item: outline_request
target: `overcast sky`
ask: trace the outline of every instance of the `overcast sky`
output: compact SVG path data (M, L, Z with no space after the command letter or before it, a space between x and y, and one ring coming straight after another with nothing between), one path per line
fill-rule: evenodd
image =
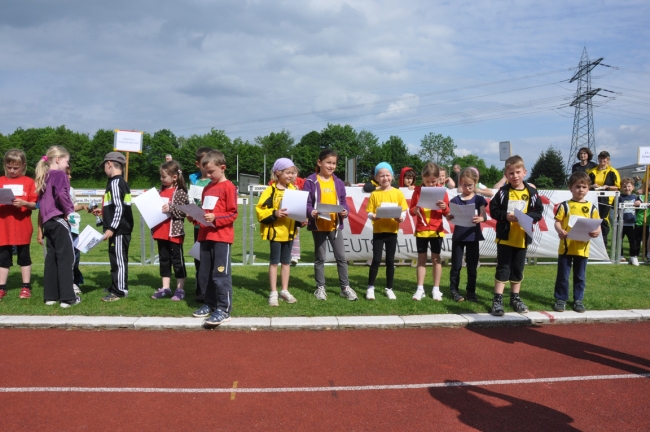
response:
M569 83L585 46L591 59L602 57L605 65L594 69L592 87L610 90L593 99L597 150L609 149L615 167L635 163L637 146L650 144L650 1L434 1L416 0L386 1L246 1L116 0L109 2L66 0L0 1L0 133L7 134L18 128L66 125L69 129L92 134L98 129L134 129L152 132L166 127L179 136L207 133L212 127L225 130L231 138L249 139L285 128L298 140L306 133L324 128L331 121L374 132L383 141L393 134L402 137L412 152L417 152L421 137L430 132L452 136L460 154L477 153L489 163L498 164L498 141L511 140L514 152L524 155L530 169L541 151L553 144L567 156L571 139L574 111L569 105L577 86Z

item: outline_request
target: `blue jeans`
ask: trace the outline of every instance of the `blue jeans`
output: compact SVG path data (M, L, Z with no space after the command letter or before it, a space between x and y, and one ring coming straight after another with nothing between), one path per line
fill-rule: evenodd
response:
M573 300L583 300L586 283L586 269L588 258L576 256L562 255L558 257L557 278L556 279L554 297L559 300L567 301L569 292L569 275L573 264Z

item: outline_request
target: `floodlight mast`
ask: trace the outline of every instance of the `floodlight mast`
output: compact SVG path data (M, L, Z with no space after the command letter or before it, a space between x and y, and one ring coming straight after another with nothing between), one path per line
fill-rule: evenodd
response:
M567 159L565 170L567 177L571 174L572 161L580 148L585 147L589 148L594 155L596 152L594 131L592 98L602 89L591 90L591 71L604 59L602 58L590 62L585 46L583 50L582 56L576 72L569 82L578 81L575 97L570 106L575 106L574 120L571 147Z

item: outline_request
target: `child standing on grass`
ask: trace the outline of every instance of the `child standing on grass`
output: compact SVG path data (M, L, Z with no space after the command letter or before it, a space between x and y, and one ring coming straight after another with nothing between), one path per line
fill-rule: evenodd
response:
M70 198L69 183L66 173L70 156L67 150L59 145L48 148L47 154L37 163L35 171L35 186L39 196L39 222L42 227L47 244L47 253L45 259L43 280L45 305L54 305L59 300L61 308L67 308L81 302L81 298L74 293L73 284L73 268L75 259L73 243L68 218L74 211L74 207Z
M307 204L308 230L312 232L315 250L314 267L314 274L317 288L314 294L317 299L326 300L324 269L327 241L331 245L337 265L337 269L341 291L340 296L352 301L357 300L357 295L349 285L348 272L348 266L345 254L344 240L342 232L344 226L343 221L347 218L349 209L346 199L346 191L344 183L333 173L336 169L338 158L337 153L331 149L325 149L320 152L317 162L316 172L307 177L303 189L309 193ZM320 204L342 205L343 209L341 213L319 213L318 208Z
M569 292L569 275L573 265L573 310L582 314L586 310L583 303L584 292L586 284L586 269L589 253L590 241L585 242L566 238L573 225L570 220L574 218L585 218L600 219L598 207L585 199L591 183L589 176L585 172L577 171L570 176L568 181L570 190L572 194L572 199L561 203L557 208L555 216L555 228L560 239L557 273L554 295L556 302L552 309L560 313L565 310ZM600 227L588 234L592 238L597 238L601 231Z
M152 237L157 241L159 254L160 275L162 279L162 287L153 294L152 299L159 299L171 295L171 268L173 267L177 282L177 286L171 301L182 301L185 297L184 285L186 276L186 269L184 260L183 245L185 233L184 228L184 220L185 214L177 206L190 204L180 165L174 160L161 164L160 171L160 178L162 186L160 195L166 202L161 209L172 217L152 228Z
M423 208L418 205L420 199L422 186L416 188L411 199L409 211L416 221L416 246L418 255L416 272L417 278L417 289L413 296L413 300L419 301L426 296L424 289L428 251L431 248L431 255L433 278L432 296L435 301L442 301L442 294L439 288L442 270L440 257L442 241L444 237L443 216L449 214L448 204L449 200L446 192L443 200L438 200L436 209ZM423 187L435 187L440 177L440 169L438 165L429 161L424 167L422 173Z
M234 223L238 216L237 197L237 190L234 184L225 177L226 159L222 152L213 149L204 156L201 163L210 182L203 190L202 199L202 207L205 213L205 218L208 223L213 223L214 227L201 225L199 230L200 256L202 264L199 275L199 282L202 292L205 292L205 304L193 313L193 317L205 317L204 326L214 327L231 320L232 297L231 247L234 240Z
M105 193L102 199L102 208L92 210L94 216L102 215L103 219L104 241L109 240L108 252L111 269L111 285L106 296L102 297L102 301L109 302L118 301L128 295L128 254L133 226L133 220L131 194L130 188L123 176L123 170L126 163L126 157L120 152L108 152L100 166L108 177L108 181Z
M519 224L514 212L515 208L531 217L536 224L542 217L543 206L536 189L523 180L527 172L522 158L517 155L507 159L505 163L505 175L508 183L501 187L489 204L490 215L496 222L497 263L493 302L490 314L497 316L504 316L503 301L503 294L506 282L510 282L511 289L510 300L510 305L515 312L524 313L528 312L528 308L520 297L520 290L524 275L524 270L527 248L532 239Z
M278 297L290 304L298 301L288 290L290 272L291 252L293 240L298 228L296 221L288 217L287 209L279 208L286 189L295 190L297 189L293 184L297 175L295 164L289 159L281 158L275 161L272 170L272 179L274 183L268 187L261 195L256 208L262 238L270 241L270 250L269 279L271 292L269 298L269 306L279 306ZM281 263L281 292L278 296L277 287L277 273L278 263Z
M623 209L623 225L621 238L619 239L620 245L621 257L623 257L623 240L626 236L629 244L630 264L634 266L639 266L638 256L640 251L640 244L642 239L636 237L635 233L636 217L636 210L632 207ZM630 178L625 178L621 180L621 188L620 192L619 203L634 202L638 200L637 196L634 193L634 179Z
M375 300L375 284L376 278L382 258L382 253L385 246L386 252L386 283L385 294L391 301L396 299L393 289L393 283L395 267L394 262L398 236L399 224L404 221L408 205L402 192L397 188L392 188L393 174L392 167L386 162L381 162L375 168L374 173L378 188L372 192L366 210L367 214L373 225L373 258L369 273L368 284L366 295L366 300ZM376 214L378 209L383 206L399 206L402 211L399 218L378 218Z
M195 155L195 164L199 170L199 171L190 175L189 178L191 185L198 187L202 191L204 187L210 183L210 179L207 176L201 162L204 156L213 149L207 147L202 147L197 149ZM199 282L198 281L198 277L200 270L200 260L194 259L195 269L195 289L196 301L200 302L204 302L205 298L205 291L201 291ZM198 239L200 225L195 223L193 231L193 238L195 244ZM201 206L201 199L196 199L195 197L194 201L196 205Z
M80 232L81 216L77 211L82 210L87 210L88 209L87 205L77 204L76 199L76 194L74 188L70 187L70 194L71 200L74 206L74 213L69 216L69 222L71 229L71 234L74 242L79 236ZM81 272L79 268L80 258L81 252L76 248L74 248L75 258L74 267L73 269L74 283L73 287L76 295L80 295L81 293L80 287L84 282L83 274ZM67 167L66 172L69 181L72 179L70 166ZM39 231L42 230L39 225ZM39 232L39 235L43 235Z
M459 302L466 300L459 292L460 273L462 266L463 254L466 253L467 280L466 291L466 299L471 302L477 302L476 287L477 271L479 256L480 241L484 240L480 224L486 220L486 212L487 202L483 196L476 194L476 189L479 178L478 170L472 166L460 172L458 180L461 193L449 202L458 205L468 205L474 208L474 216L472 221L475 225L470 227L455 225L452 239L452 252L450 278L450 287L451 295L454 301ZM453 215L449 214L446 219L453 222Z
M9 268L13 265L12 258L12 248L16 245L17 255L17 264L21 267L22 287L18 298L25 299L31 298L31 265L30 246L33 230L31 215L36 206L37 194L34 182L31 178L25 176L26 166L26 155L21 149L11 149L4 154L4 165L5 175L0 178L0 188L13 190L15 198L11 204L0 205L0 301L7 293L7 283Z

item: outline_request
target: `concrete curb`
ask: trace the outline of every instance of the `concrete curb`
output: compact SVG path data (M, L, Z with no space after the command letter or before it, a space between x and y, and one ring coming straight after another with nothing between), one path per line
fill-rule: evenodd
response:
M479 326L484 327L587 323L637 322L650 320L650 310L607 310L578 313L572 311L558 312L530 312L526 314L507 313L502 317L496 317L484 313L395 316L353 316L331 317L247 317L235 318L219 327L223 330L323 330L385 328L433 328ZM187 317L180 318L164 317L84 316L16 316L0 315L0 328L46 328L85 329L116 329L161 330L167 329L184 330L198 330L203 328L203 319Z

